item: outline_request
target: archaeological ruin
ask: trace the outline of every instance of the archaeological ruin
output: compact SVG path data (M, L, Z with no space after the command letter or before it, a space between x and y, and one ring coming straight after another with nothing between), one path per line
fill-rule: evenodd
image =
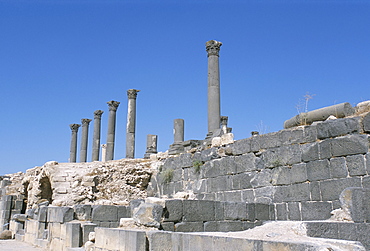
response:
M116 112L120 102L108 101L109 110L107 140L103 145L100 139L103 110L95 110L94 115L92 149L92 162L87 162L89 118L81 119L82 124L70 124L71 134L69 163L48 162L41 166L0 177L0 227L2 232L10 231L12 238L49 250L58 251L181 251L210 250L276 251L325 250L329 251L346 250L370 250L370 101L361 102L355 106L345 103L303 113L286 120L281 131L265 134L253 132L251 137L235 141L226 116L220 116L220 85L219 54L222 43L212 40L205 43L208 60L208 133L203 140L184 140L184 119L174 119L174 141L166 152L158 152L157 145L160 135L148 134L144 158L134 158L135 148L136 100L139 90L131 89L127 90L128 101L126 143L126 159L114 159ZM81 126L80 162L77 162L77 137Z

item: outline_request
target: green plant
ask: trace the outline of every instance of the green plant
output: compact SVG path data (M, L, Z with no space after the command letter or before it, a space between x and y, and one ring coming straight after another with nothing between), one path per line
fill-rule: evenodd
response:
M200 173L201 167L203 166L204 162L199 160L197 160L193 162L193 166L195 173Z
M174 170L170 168L165 170L161 173L162 184L167 184L171 182L173 178L174 172Z

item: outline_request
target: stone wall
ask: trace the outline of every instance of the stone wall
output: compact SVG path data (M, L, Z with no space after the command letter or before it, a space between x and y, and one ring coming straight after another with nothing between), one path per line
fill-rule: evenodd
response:
M152 176L148 191L151 196L166 197L171 198L182 192L193 194L198 200L207 200L274 204L275 220L319 220L328 219L332 210L340 207L339 195L345 188L350 187L370 188L370 155L369 150L370 112L361 116L317 122L309 126L302 126L236 141L232 144L220 147L215 147L199 152L182 154L177 157L167 159L157 174Z

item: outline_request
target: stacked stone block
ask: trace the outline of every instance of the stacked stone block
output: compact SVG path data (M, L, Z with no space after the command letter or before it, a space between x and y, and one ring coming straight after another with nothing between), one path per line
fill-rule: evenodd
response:
M215 147L199 152L182 154L177 157L167 159L158 175L153 177L149 189L150 195L171 197L180 192L193 192L198 200L231 201L253 203L274 204L276 220L320 220L330 218L330 211L340 207L339 195L345 188L350 187L370 188L370 177L369 128L370 120L368 114L364 117L353 117L319 122L313 125L298 127L236 141L232 144L222 147ZM165 174L169 170L172 174L170 181Z

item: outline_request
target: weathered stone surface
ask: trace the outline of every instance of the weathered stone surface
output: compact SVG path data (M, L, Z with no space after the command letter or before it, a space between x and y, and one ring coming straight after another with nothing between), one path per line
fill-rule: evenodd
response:
M348 172L346 164L346 159L343 157L338 157L334 158L331 158L330 161L330 173L332 178L343 178L347 177L348 173Z
M277 203L279 204L275 204L276 212L276 220L288 220L288 215L287 204L285 203Z
M310 198L310 193L309 184L307 183L302 183L300 184L295 184L288 186L280 186L276 187L276 191L274 197L274 202L278 202L277 203L281 202L302 201L308 201Z
M316 160L320 159L319 158L319 144L318 142L314 142L314 143L303 144L301 147L302 151L302 160L305 162Z
M178 222L182 220L183 212L183 201L181 200L166 200L165 205L165 207L163 213L164 217L164 221L167 221Z
M187 222L204 221L213 221L215 217L215 213L214 204L216 204L212 201L208 201L188 200L184 200L183 203L183 221Z
M96 205L92 207L92 215L91 213L92 220L93 222L98 221L114 221L118 222L118 209L116 206L110 205Z
M357 176L366 175L366 165L364 155L360 154L362 155L357 155L347 156L346 159L347 166L349 173L350 176Z
M364 131L368 133L369 131L370 133L370 113L369 113L363 117L363 127Z
M47 212L47 218L48 222L62 223L72 221L74 217L74 212L73 208L69 207L55 207L49 206Z
M161 219L163 212L163 207L157 204L149 203L141 203L139 207L134 210L133 214L133 218L138 224L143 225L149 227L154 227L159 228L160 226Z
M247 210L246 203L244 202L225 202L224 205L224 219L227 220L248 220L246 219L247 215Z
M229 145L225 147L225 151L231 155L239 155L247 153L251 151L251 141L248 137L247 139L243 139L235 141L234 142L234 143Z
M330 177L329 161L327 160L319 160L315 161L312 161L308 162L306 166L307 170L307 177L309 181L313 181L329 179Z
M175 224L175 232L200 232L204 231L203 222L180 222Z
M368 152L369 148L368 135L349 135L347 136L339 137L331 140L331 144L332 154L334 156L342 156L358 154L364 154Z
M322 198L322 200L327 201L329 201L338 200L340 194L345 188L350 187L361 187L361 179L357 177L353 177L355 178L346 178L334 180L329 180L320 182L320 187Z
M351 187L344 189L340 195L340 199L343 210L349 214L354 222L370 222L370 189L363 188L357 187Z
M300 145L296 144L295 145L287 146L281 146L283 147L269 149L262 153L262 159L264 163L266 168L271 168L279 166L289 165L296 164L301 162L301 152Z
M307 175L306 166L305 162L300 164L296 164L292 165L292 167L285 166L279 167L274 168L272 172L272 184L275 185L285 185L304 182L307 180Z
M352 133L359 133L361 130L360 117L357 117L353 118L345 118L333 120L328 120L317 124L317 126L318 138L321 139L335 137L344 135Z
M249 153L234 157L234 159L233 160L236 166L236 173L240 173L244 172L253 171L257 169L256 163L257 159L255 155L252 153Z
M253 177L251 177L250 183L253 188L260 187L271 186L272 184L272 170L268 169L263 169L265 170L262 170L253 174Z
M77 219L80 220L91 220L91 215L92 209L91 205L76 205L72 208L74 208L75 214Z
M325 220L330 218L332 209L332 204L328 202L302 202L301 204L302 220Z
M289 202L287 203L288 209L288 219L291 220L298 221L302 220L301 211L299 202Z

